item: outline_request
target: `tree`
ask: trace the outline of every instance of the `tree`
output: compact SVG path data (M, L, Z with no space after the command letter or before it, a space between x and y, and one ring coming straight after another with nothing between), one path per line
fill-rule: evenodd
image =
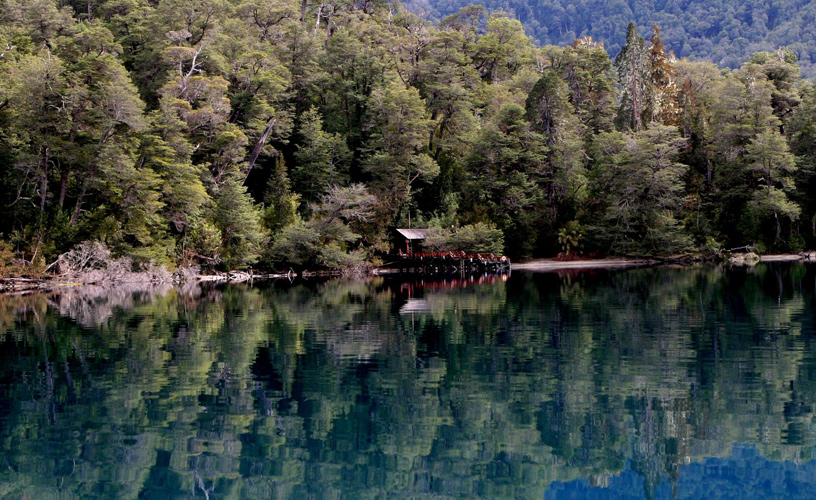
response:
M94 187L99 191L104 203L90 213L83 224L91 225L96 237L110 246L119 255L125 254L136 257L143 262L171 264L170 255L171 249L165 239L166 221L161 215L163 207L160 188L161 180L158 174L138 161L138 148L139 144L137 140L122 140L106 143L100 151L98 161L99 179Z
M797 62L797 57L794 52L786 48L779 48L776 53L762 52L754 54L745 66L756 65L758 71L762 72L773 85L774 89L771 94L771 103L774 115L780 120L780 132L786 134L785 126L795 107L799 105L800 99L795 87L801 72Z
M573 108L569 100L568 90L566 84L553 69L549 69L544 71L541 77L536 83L526 100L526 108L527 118L531 122L533 129L546 136L548 144L554 144L558 138L558 134L563 132L573 115Z
M615 59L615 63L622 95L618 114L621 124L626 128L637 131L643 128L643 122L644 100L649 91L649 63L645 40L639 35L635 23L630 22L627 28L626 42Z
M202 182L202 170L192 164L191 157L193 149L180 131L185 124L171 114L158 110L151 115L151 128L141 137L140 162L158 175L161 180L161 200L163 204L162 214L169 224L171 232L183 238L187 234L189 229L201 221L205 207L210 204L211 198Z
M432 180L439 172L439 165L428 155L428 146L430 134L435 124L427 117L424 102L414 87L406 88L401 83L391 82L373 92L371 101L373 109L371 120L374 126L369 148L377 152L365 160L365 169L372 177L372 184L381 201L391 200L389 209L394 210L409 199L412 185L419 180Z
M571 202L575 204L581 201L586 191L586 173L584 167L583 130L582 125L569 101L569 92L566 84L553 69L547 69L530 92L526 102L527 119L531 121L532 129L542 134L548 149L546 153L548 171L539 182L546 193L551 212L552 223L557 221L559 213L564 211L562 204ZM574 216L574 205L570 214L565 214L567 221Z
M463 142L469 131L477 126L473 114L474 100L479 84L479 74L473 66L467 50L468 44L464 34L454 29L432 32L430 42L424 47L418 64L416 85L425 101L430 117L437 124L433 133L431 147L434 158L437 162L443 152L460 151L464 146Z
M274 2L252 2L252 12L241 11L252 20L231 19L224 21L224 30L216 36L208 56L229 83L227 95L230 101L230 111L227 121L240 127L251 147L246 170L251 170L263 155L275 156L278 152L273 145L284 143L291 131L291 113L286 109L287 89L291 77L287 68L281 61L281 56L273 47L284 38L284 18L277 24L266 25L287 14L261 13L255 9L264 8L276 9ZM253 30L258 27L258 22L267 27L259 39L253 36ZM261 21L256 21L256 16L272 16Z
M533 47L530 40L524 33L523 27L519 21L497 14L490 17L487 22L486 33L478 39L473 57L474 62L483 79L493 83L505 80L512 76L524 65L532 63L533 59Z
M47 212L53 210L56 218L66 222L58 224L74 228L83 213L109 201L99 189L107 184L104 161L115 156L107 155L119 147L130 156L134 150L133 139L145 126L142 114L144 105L121 62L115 56L119 48L108 30L93 22L85 22L63 31L55 52L45 49L35 55L24 56L13 63L6 104L13 117L9 131L17 145L15 182L18 200L37 198L39 211L38 242L48 240ZM73 243L65 240L61 245Z
M593 133L611 130L615 109L617 95L613 72L613 67L608 54L601 43L595 41L590 37L575 39L572 46L562 49L547 48L550 67L556 70L569 88L571 102L575 113L587 129Z
M312 218L308 222L298 221L284 228L276 238L270 253L271 260L277 264L303 266L313 263L330 268L351 267L361 264L364 260L363 253L357 246L362 234L357 233L374 219L374 211L378 200L361 184L354 184L347 187L334 186L325 194L321 196L320 203L314 205Z
M73 106L69 84L64 75L65 69L61 60L46 49L39 54L23 57L16 66L8 94L8 105L14 116L15 130L11 132L16 135L18 143L22 143L23 147L18 147L18 158L16 167L19 171L17 188L18 196L30 197L35 196L39 198L38 202L41 221L45 215L46 204L49 197L49 180L54 174L54 155L60 152L58 144L61 135L70 129L70 111Z
M466 162L467 177L462 190L462 218L464 223L493 222L503 231L506 241L513 241L514 245L507 250L512 258L532 255L538 235L541 209L548 184L552 182L552 174L546 159L547 148L544 137L530 129L524 108L514 104L506 104L482 130Z
M614 254L668 254L684 251L689 247L689 241L682 229L679 216L684 193L682 179L688 167L677 162L679 152L685 141L680 137L676 128L655 124L651 128L638 132L601 134L597 154L602 154L593 170L593 191L603 202L602 218L587 229L600 248L607 248Z
M812 84L805 84L800 88L801 104L794 109L789 122L790 146L791 153L795 155L797 164L796 181L797 191L795 199L803 211L803 219L810 222L810 234L804 233L807 237L808 248L812 248L813 243L816 239L816 90Z
M273 166L274 170L268 181L264 200L266 207L264 215L265 225L271 232L273 236L282 229L298 221L298 206L300 202L300 191L292 192L283 157L279 155Z
M5 25L18 26L24 30L34 44L39 47L52 46L54 41L68 32L73 22L70 7L58 8L52 0L6 0L0 7L0 23Z
M504 234L491 223L480 222L475 224L470 224L456 228L430 228L424 243L428 248L440 251L462 251L470 253L492 253L498 255L504 254Z
M653 32L649 42L648 53L648 77L643 106L643 114L649 122L657 122L667 125L676 125L678 111L676 102L677 90L674 78L674 63L672 57L668 55L660 37L660 30L657 25L653 25Z
M267 236L262 223L262 212L255 204L237 178L231 177L221 184L215 196L213 209L211 217L221 236L221 253L220 258L227 270L254 264L260 257Z
M371 20L367 18L351 30L343 30L332 36L319 59L319 64L327 73L325 80L321 81L320 105L325 127L328 132L342 134L346 137L349 148L353 151L362 146L368 138L366 123L371 113L369 101L374 90L386 84L385 75L389 62L381 56L377 48L390 44L389 35Z
M240 5L239 10L259 32L259 37L260 41L264 41L274 39L277 33L273 31L288 20L297 18L297 13L292 2L276 0L247 0Z
M721 82L712 119L717 131L712 138L712 146L718 166L714 183L719 192L717 219L722 232L732 246L761 243L765 246L778 246L781 242L776 237L766 240L760 227L775 211L758 208L767 206L757 201L756 190L760 185L767 189L772 184L781 180L775 169L785 172L789 169L788 152L783 139L781 143L773 135L779 135L779 118L775 116L772 104L773 85L756 65L749 64ZM771 148L776 148L780 156L769 156ZM761 173L766 166L771 169L771 176ZM771 224L775 233L779 228L775 222ZM777 216L784 207L777 205ZM777 193L773 199L779 201L780 197ZM758 218L760 212L765 216Z
M795 187L792 175L796 170L795 158L790 153L783 137L775 131L767 130L757 135L746 147L746 160L753 173L758 185L754 192L752 204L760 217L766 215L773 215L775 230L775 234L772 247L777 248L781 241L782 227L780 217L785 217L791 221L796 221L801 212L799 206L788 198L788 194L793 192Z
M317 110L313 108L302 115L299 130L302 140L295 154L296 165L293 171L294 188L308 202L316 201L331 185L342 185L348 183L348 171L351 160L351 154L342 135L336 133L331 134L323 130L323 122Z

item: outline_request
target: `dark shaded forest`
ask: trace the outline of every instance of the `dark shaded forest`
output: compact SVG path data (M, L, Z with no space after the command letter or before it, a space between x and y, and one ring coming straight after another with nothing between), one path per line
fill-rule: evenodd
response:
M754 0L736 2L728 0L687 0L683 1L649 0L608 1L592 0L486 0L480 4L491 10L503 10L521 21L526 32L542 45L570 45L575 38L591 36L604 43L611 55L616 55L625 42L625 33L620 27L633 20L641 31L647 31L655 23L664 29L664 43L679 57L711 61L721 66L736 68L758 51L774 51L783 46L790 48L798 57L804 73L810 77L816 72L816 33L812 30L816 17L816 4L802 0L769 2ZM440 19L470 4L464 0L406 0L406 4L412 9Z
M82 241L96 241L139 264L217 268L351 267L380 262L389 251L394 227L430 227L428 244L431 249L501 250L515 260L566 253L632 255L710 254L718 249L752 245L760 252L795 252L814 245L816 90L802 78L796 49L754 53L736 70L676 58L664 47L658 27L642 35L635 25L615 24L626 41L613 61L603 44L584 36L565 46L536 47L518 20L471 6L433 24L393 4L379 1L318 3L281 0L102 0L96 1L6 0L0 6L0 200L6 214L0 222L0 274L35 274Z

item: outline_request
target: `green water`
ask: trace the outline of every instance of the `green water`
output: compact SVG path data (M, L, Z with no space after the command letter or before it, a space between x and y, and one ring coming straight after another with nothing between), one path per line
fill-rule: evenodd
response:
M413 498L592 499L680 498L816 498L814 407L816 403L816 265L784 264L745 269L671 268L561 273L514 273L509 278L465 285L380 280L310 283L273 282L244 286L132 289L67 288L57 295L0 296L0 499L140 498L357 499Z

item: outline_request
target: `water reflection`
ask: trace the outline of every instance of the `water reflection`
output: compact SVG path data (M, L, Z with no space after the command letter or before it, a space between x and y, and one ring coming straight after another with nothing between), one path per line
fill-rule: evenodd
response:
M813 418L816 389L815 267L797 263L747 269L673 268L533 274L515 273L510 278L456 286L384 279L156 289L68 289L52 294L0 297L0 498L699 498L724 497L807 498L816 485Z

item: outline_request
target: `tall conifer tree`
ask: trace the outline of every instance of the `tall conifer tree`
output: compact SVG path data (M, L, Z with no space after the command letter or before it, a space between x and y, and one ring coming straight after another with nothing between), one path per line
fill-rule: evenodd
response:
M627 29L627 37L626 42L615 60L615 67L617 71L622 93L619 111L619 120L624 127L638 131L643 127L642 118L644 102L644 98L647 92L648 82L648 60L645 39L639 35L634 22L630 22Z
M677 97L677 90L674 77L673 57L667 53L660 37L660 30L657 25L653 25L653 32L649 42L648 55L648 78L646 87L647 91L644 100L644 117L651 122L658 122L668 125L676 124L678 114L676 101Z

